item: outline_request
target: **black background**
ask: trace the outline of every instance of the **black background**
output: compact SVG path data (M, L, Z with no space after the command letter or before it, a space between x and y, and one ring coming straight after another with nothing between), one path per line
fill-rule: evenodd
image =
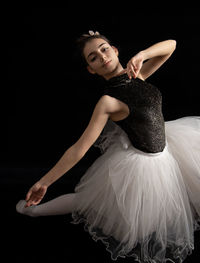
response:
M124 13L102 12L100 16L92 10L88 13L84 12L76 13L74 9L64 8L11 8L6 10L5 26L7 45L6 80L2 87L2 133L2 143L0 160L2 205L6 212L2 211L2 216L6 221L5 249L9 251L8 256L26 262L65 262L111 262L109 254L99 242L95 243L81 227L69 224L70 216L62 216L32 219L15 213L15 204L19 199L23 199L29 187L56 163L66 149L74 143L81 136L89 121L95 105L101 94L101 81L96 77L90 74L80 64L75 47L75 41L80 34L85 33L89 30L96 30L105 35L119 48L121 62L125 66L129 59L139 51L159 41L174 38L177 42L177 48L173 55L148 81L157 86L163 94L163 113L166 121L185 116L200 116L199 97L199 52L200 40L199 31L200 25L199 10L194 8L188 8L174 12L166 12L155 10L151 12L147 9L138 9L129 14ZM64 193L73 191L74 187L87 168L100 154L97 148L91 147L84 158L63 177L49 188L48 194L44 201ZM192 263L200 248L198 244L199 238L196 233L196 249L186 261ZM130 262L132 261L120 259L119 262ZM96 253L95 257L92 252Z

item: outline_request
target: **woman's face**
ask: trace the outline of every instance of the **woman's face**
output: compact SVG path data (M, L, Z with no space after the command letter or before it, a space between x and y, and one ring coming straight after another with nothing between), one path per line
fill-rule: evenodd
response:
M97 74L105 78L105 79L109 79L116 70L119 65L118 52L117 48L116 48L112 46L106 41L103 39L97 38L89 41L86 44L83 51L84 56L88 64L88 71L93 74Z

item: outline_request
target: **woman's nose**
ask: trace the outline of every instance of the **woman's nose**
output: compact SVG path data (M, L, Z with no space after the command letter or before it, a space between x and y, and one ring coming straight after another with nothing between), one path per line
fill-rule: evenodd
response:
M102 62L106 60L106 58L105 54L101 54L101 57L100 58Z

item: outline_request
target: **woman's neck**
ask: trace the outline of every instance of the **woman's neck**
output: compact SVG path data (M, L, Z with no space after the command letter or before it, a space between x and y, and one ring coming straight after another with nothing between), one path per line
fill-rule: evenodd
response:
M126 73L126 69L124 69L120 63L119 63L114 71L108 74L109 75L102 76L107 80L108 80L113 77L121 75L125 73Z

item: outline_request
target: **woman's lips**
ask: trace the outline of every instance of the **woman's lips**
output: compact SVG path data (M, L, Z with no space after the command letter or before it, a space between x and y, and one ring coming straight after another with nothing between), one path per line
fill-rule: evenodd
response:
M105 67L109 65L112 60L108 61L103 64L103 67Z

